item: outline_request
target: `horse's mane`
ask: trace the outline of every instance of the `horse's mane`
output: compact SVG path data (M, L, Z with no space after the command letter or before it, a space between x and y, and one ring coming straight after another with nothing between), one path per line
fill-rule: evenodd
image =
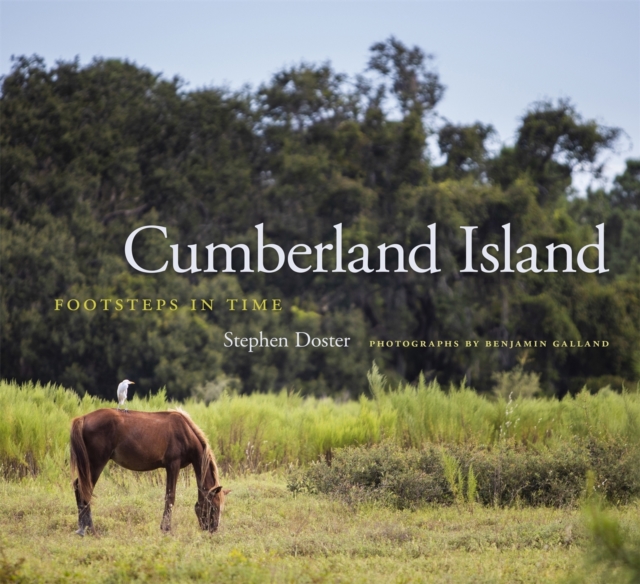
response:
M207 471L211 468L212 473L214 480L214 487L220 486L219 477L217 464L207 438L203 431L195 424L188 413L181 408L178 408L169 410L179 413L184 419L199 440L203 448L203 454L201 464L201 488L204 484L204 478Z

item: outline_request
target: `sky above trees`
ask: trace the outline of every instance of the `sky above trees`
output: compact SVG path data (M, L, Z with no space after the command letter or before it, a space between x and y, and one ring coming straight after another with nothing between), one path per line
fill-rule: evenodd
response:
M303 61L317 63L330 60L336 70L354 74L364 69L369 47L375 42L393 35L434 55L433 64L446 88L437 113L454 124L492 123L498 133L495 146L514 143L519 120L531 103L543 99L570 98L584 116L626 131L616 154L609 154L605 175L610 178L623 171L625 158L640 156L640 3L628 1L401 2L116 2L4 2L0 3L0 74L9 73L12 55L39 53L52 66L57 59L71 60L77 55L84 64L96 56L126 58L170 78L179 74L191 88L225 84L234 90L247 83L257 87L282 68ZM586 178L574 177L574 186L584 190Z

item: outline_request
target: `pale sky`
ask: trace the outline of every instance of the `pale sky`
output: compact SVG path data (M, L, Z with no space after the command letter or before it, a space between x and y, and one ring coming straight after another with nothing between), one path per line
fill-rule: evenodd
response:
M0 0L0 75L11 70L11 55L40 54L49 65L78 56L84 65L95 56L128 59L170 78L179 74L192 88L224 85L235 90L247 83L257 87L282 68L302 61L319 63L330 60L336 70L353 75L365 69L370 45L394 35L407 45L416 45L435 56L434 65L447 89L437 112L454 123L492 123L503 143L512 143L519 119L531 103L543 99L570 98L583 117L623 129L628 136L619 143L619 154L609 156L607 171L609 178L624 168L624 158L640 158L640 3L636 0L558 0L341 1L200 1ZM584 189L584 181L573 183Z

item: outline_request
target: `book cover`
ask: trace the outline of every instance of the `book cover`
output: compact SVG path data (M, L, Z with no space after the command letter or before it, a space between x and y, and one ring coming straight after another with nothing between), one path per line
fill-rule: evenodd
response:
M1 129L2 248L0 480L5 491L7 541L0 540L2 575L44 580L58 578L207 580L216 572L229 581L360 581L369 570L374 581L475 581L535 581L540 569L554 582L581 563L609 520L625 553L633 554L634 539L624 531L637 505L640 359L640 173L637 99L640 94L638 6L633 3L458 3L450 9L438 3L187 3L32 3L3 2ZM71 420L101 409L127 427L143 451L184 433L210 445L214 459L210 485L196 460L184 455L174 474L163 453L156 462L140 462L129 442L104 442L105 462L88 447L95 526L82 518L92 494L69 485L69 463L83 473L79 443L93 440L86 429L68 439ZM578 508L595 498L614 505L618 524L593 506L589 537ZM637 574L620 556L593 569L603 576ZM140 413L183 409L152 430ZM204 520L204 504L226 508L221 530ZM25 542L38 537L44 553L34 560ZM208 501L213 488L229 497Z

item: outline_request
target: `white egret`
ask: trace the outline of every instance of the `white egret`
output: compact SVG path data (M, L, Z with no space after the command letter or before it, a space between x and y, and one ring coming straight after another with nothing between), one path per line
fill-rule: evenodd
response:
M126 407L125 404L127 397L127 392L129 384L135 384L131 380L125 379L119 384L117 389L118 405L117 409L120 409L120 405L125 406L124 409L125 412L129 412Z

